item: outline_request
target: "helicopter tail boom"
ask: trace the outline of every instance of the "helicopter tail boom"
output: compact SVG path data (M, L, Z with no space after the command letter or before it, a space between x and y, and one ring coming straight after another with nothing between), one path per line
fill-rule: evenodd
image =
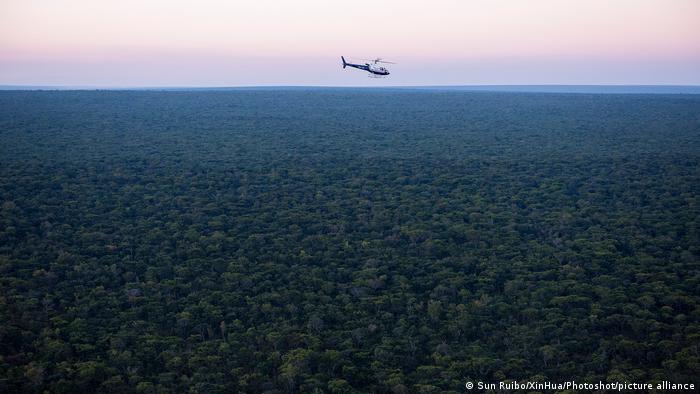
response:
M345 69L347 65L347 64L343 56L341 56L341 58L343 65L343 69Z

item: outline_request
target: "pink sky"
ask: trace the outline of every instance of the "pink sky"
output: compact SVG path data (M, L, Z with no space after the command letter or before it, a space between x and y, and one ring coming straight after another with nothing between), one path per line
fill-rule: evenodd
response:
M700 84L700 0L441 0L427 1L307 0L285 1L259 0L140 0L101 1L89 0L0 0L0 84L107 86L228 86L251 85L374 85L491 84ZM340 69L339 55L362 57L380 56L399 62L388 79L370 80L358 71Z

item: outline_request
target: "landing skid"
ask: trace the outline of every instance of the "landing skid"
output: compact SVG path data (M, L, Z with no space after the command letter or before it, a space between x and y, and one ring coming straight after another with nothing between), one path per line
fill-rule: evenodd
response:
M371 74L371 73L367 75L369 76L367 77L372 78L384 78L387 76L383 75Z

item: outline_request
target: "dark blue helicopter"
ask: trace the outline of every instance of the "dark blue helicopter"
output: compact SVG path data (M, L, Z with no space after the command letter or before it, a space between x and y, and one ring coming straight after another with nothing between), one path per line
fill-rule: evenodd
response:
M342 55L341 57L343 68L350 67L355 68L369 72L369 77L382 77L386 76L390 74L388 70L384 67L378 64L380 63L393 64L397 64L389 61L384 61L380 58L373 59L364 64L355 64L346 62L346 61Z

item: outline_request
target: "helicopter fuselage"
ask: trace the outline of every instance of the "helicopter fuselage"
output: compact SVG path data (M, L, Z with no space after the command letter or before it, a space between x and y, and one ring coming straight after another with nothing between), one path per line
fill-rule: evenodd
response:
M346 62L344 58L341 57L343 64L343 68L348 67L356 68L362 70L363 70L375 75L385 76L390 74L388 70L384 67L376 64L367 63L363 64L355 64Z

